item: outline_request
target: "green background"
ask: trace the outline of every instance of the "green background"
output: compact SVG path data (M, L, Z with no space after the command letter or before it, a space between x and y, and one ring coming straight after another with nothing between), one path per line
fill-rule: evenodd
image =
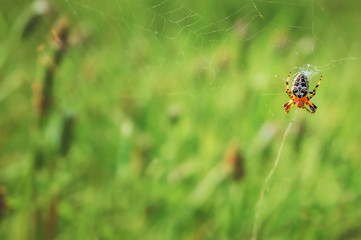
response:
M257 203L264 180L271 169L280 149L280 161L268 186L260 212L257 233L259 239L361 239L361 171L360 82L361 46L360 41L361 5L360 1L233 1L161 1L79 0L51 1L46 5L23 0L0 0L0 239L251 239ZM54 24L62 16L67 16L69 23L68 47L59 65L53 69L52 104L46 115L40 115L36 102L48 68L54 61ZM287 100L285 80L291 70L293 79L299 71L309 75L311 91L322 74L323 79L312 101L319 107L314 115L293 107L287 115L282 107ZM285 131L292 119L294 123L281 150L280 146Z

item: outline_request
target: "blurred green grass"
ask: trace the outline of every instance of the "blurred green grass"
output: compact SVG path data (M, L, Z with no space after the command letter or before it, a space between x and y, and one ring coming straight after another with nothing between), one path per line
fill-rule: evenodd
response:
M50 2L53 9L49 14L42 16L24 37L24 27L31 16L32 1L2 1L0 25L0 115L0 184L7 189L3 196L8 206L7 212L0 211L0 239L251 239L255 207L263 181L272 166L285 130L296 109L287 115L281 105L288 100L285 91L285 80L289 71L295 72L309 63L317 69L312 72L311 89L320 76L324 76L313 102L319 107L313 116L299 109L293 128L289 134L261 213L259 239L360 239L360 147L361 131L359 125L360 107L358 74L361 53L358 28L360 2L341 3L337 1L299 1L295 2L233 1L201 3L186 1L78 1ZM70 47L55 74L54 91L55 103L46 125L39 129L39 115L34 106L34 84L41 81L52 48L48 38L52 25L60 15L68 15L71 34L81 42ZM67 116L75 116L74 131L69 152L65 155L59 154L62 121ZM37 151L41 151L46 162L34 167ZM243 171L240 179L235 179L228 170ZM264 17L258 15L253 2ZM235 164L234 154L241 165Z

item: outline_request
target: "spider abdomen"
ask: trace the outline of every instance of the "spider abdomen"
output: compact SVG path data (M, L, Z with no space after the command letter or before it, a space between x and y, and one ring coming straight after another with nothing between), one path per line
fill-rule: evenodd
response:
M291 90L294 95L298 98L301 98L307 95L309 91L309 82L307 76L303 75L305 74L300 73L295 77L293 81Z

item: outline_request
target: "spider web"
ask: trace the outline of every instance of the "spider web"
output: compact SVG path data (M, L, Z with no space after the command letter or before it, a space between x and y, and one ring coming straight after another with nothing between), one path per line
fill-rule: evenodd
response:
M188 61L198 54L199 67L213 77L208 86L209 90L219 87L219 79L218 75L227 70L228 62L224 68L219 68L215 66L220 55L227 55L229 50L225 47L231 41L237 41L245 45L255 44L271 32L276 35L278 48L282 50L285 45L293 47L293 55L295 59L283 66L273 65L271 60L266 66L257 66L257 72L254 70L254 78L268 78L269 83L283 84L289 70L295 75L301 71L311 78L321 73L325 75L329 71L346 62L360 60L359 56L345 55L347 45L343 39L339 39L338 44L341 54L323 48L323 38L320 27L325 21L329 21L330 28L336 32L337 28L333 23L322 5L319 1L301 2L275 1L255 1L251 0L220 4L219 9L209 8L201 4L192 3L187 1L175 1L167 0L143 2L139 1L134 2L128 1L123 2L114 0L102 5L94 1L71 1L66 0L65 4L72 15L82 22L84 13L100 18L101 26L111 32L111 36L120 39L125 35L133 39L138 39L143 44L148 45L147 40L151 36L153 40L158 42L158 46L165 52L167 47L172 45L175 56L152 56L159 65L172 61L177 62L179 68L187 67ZM277 18L283 12L291 14L296 11L306 12L310 15L309 19L296 25ZM282 93L268 92L252 93L262 96L270 96ZM324 52L328 55L328 59L317 59L318 52ZM169 96L183 94L179 90L163 93ZM301 36L301 40L297 41L290 36L290 32L295 32L297 36ZM273 12L267 11L263 13L263 8L268 9L269 5L276 10ZM208 11L220 11L214 16L210 15ZM126 55L128 50L124 49L119 55ZM308 63L303 55L311 56ZM186 90L182 90L185 95L190 93ZM297 61L298 55L302 61ZM110 10L108 6L113 6ZM127 13L127 17L123 16Z

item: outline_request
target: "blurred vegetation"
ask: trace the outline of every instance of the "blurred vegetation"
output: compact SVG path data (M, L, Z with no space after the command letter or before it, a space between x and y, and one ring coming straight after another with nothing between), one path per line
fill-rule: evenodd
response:
M1 0L0 23L0 239L251 239L255 208L263 182L274 162L285 129L297 110L297 117L285 144L280 161L265 198L260 217L259 239L361 239L361 203L360 155L361 129L359 122L361 83L358 72L361 61L360 26L361 3L319 0L301 1L199 1L93 0L51 1ZM289 71L294 74L306 68L311 75L311 89L317 83L319 76L324 76L313 102L319 107L314 115L293 108L287 116L282 106L288 99L285 90L285 80Z

